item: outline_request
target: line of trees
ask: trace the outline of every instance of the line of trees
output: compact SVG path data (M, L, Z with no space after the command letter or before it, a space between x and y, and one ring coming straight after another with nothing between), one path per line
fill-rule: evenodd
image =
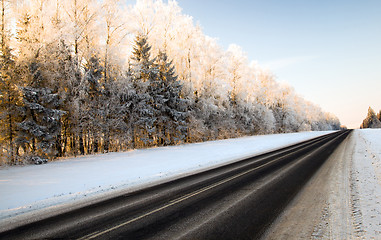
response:
M41 158L52 159L58 157L79 155L220 139L250 135L302 131L339 129L340 123L336 117L323 111L317 106L303 99L289 86L277 83L273 75L253 63L249 63L244 53L239 46L231 45L227 51L222 50L215 40L203 34L199 26L195 25L191 17L183 14L175 0L165 3L161 1L139 0L133 5L126 5L116 0L29 0L19 1L1 0L0 113L0 163L15 164Z
M370 107L368 109L367 117L365 118L360 126L360 129L369 128L381 128L381 109L377 115L374 110Z

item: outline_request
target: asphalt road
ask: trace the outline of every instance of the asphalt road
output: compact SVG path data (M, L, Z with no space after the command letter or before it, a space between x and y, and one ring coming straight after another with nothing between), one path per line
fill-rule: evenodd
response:
M350 131L342 131L323 136L268 153L257 156L200 173L106 200L62 214L34 222L0 233L0 239L49 239L53 238L68 239L259 239L271 223L282 211L296 194L346 137Z

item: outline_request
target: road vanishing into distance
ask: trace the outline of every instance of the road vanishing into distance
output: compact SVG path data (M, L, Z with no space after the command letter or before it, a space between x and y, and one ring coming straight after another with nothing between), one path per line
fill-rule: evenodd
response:
M259 239L271 224L304 185L348 135L350 130L336 132L280 149L203 172L98 202L94 204L11 229L4 231L0 230L0 239L48 239L52 238L69 239L220 239Z

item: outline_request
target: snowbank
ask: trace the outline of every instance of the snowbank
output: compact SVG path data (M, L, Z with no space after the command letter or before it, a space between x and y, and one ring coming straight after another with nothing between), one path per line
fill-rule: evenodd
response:
M36 165L11 167L0 170L0 218L3 222L10 217L48 207L52 207L106 194L121 190L137 188L147 184L174 178L205 169L261 153L326 134L332 132L305 132L299 133L257 136L176 146L131 151L120 153L113 153L80 157L62 160L43 165Z

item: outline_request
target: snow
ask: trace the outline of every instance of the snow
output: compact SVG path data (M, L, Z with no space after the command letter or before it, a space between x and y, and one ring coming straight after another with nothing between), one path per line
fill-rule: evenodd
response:
M326 134L331 133L331 131L312 132L266 135L182 145L131 151L118 153L101 154L61 160L42 165L34 165L10 167L0 169L0 223L7 221L12 217L19 216L68 204L73 204L120 191L132 190L151 184L172 179L251 156Z
M351 177L352 181L352 204L353 218L355 222L355 232L357 236L366 239L381 239L381 129L364 129L355 131L352 136L356 138L356 142L353 153L353 169Z

